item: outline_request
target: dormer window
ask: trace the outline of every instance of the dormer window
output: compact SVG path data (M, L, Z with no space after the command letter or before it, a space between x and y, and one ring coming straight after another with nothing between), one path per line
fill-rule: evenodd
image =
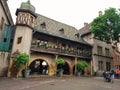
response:
M79 38L79 33L78 33L74 35L76 36L75 37Z
M42 29L46 29L46 23L44 22L40 24L42 28Z
M62 28L58 31L62 34L64 34L64 28Z

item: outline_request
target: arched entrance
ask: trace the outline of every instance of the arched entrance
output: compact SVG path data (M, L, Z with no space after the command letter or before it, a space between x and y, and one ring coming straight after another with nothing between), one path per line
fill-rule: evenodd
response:
M30 74L35 74L48 75L48 67L49 69L48 64L45 60L37 59L38 60L34 60L29 66L29 67L31 70Z
M63 71L63 74L68 75L70 74L70 70L69 66L67 62L65 62L65 63L62 67ZM58 71L61 67L61 66L57 65L57 69Z

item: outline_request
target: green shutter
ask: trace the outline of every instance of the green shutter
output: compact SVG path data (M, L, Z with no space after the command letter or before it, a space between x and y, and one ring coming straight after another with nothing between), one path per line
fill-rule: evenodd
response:
M9 51L11 48L11 42L12 44L11 40L13 37L14 31L13 33L14 29L12 26L7 25L6 24L2 33L2 38L0 44L0 50L3 51Z

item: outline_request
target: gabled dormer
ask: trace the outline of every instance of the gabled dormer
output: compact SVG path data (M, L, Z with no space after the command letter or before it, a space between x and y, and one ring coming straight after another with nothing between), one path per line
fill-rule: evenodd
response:
M60 34L64 34L64 28L61 28L59 31Z
M41 26L43 30L46 30L46 23L44 22L39 25Z
M79 33L76 33L75 36L77 38L81 37L80 36Z

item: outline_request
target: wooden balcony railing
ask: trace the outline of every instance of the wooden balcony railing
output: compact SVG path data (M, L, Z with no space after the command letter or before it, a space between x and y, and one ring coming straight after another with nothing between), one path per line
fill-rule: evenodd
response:
M52 47L54 46L49 46L43 45L39 46L35 45L32 45L31 48L32 51L43 52L45 53L56 54L67 56L70 56L77 57L75 56L80 57L87 58L91 58L92 53L89 51L83 51L77 50L73 49L75 50L67 48L61 48L63 47L59 48L56 46Z

